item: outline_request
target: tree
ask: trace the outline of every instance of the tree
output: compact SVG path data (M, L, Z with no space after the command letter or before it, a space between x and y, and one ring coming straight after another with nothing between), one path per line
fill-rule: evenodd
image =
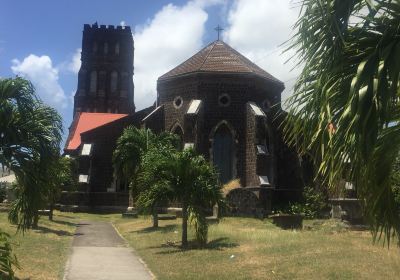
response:
M18 229L25 230L36 223L38 215L37 211L42 207L44 190L46 183L46 177L45 175L55 156L59 154L60 143L62 138L62 123L61 118L55 110L43 104L37 97L33 85L28 81L22 78L17 78L13 79L6 79L0 80L0 118L1 144L0 163L10 168L16 175L18 186L18 195L12 206L10 214L10 220L18 224Z
M148 129L140 129L133 126L130 126L124 129L122 136L117 140L117 145L113 155L113 163L116 176L122 179L129 184L129 192L130 206L132 205L135 198L139 194L138 181L137 181L141 170L142 162L144 156L150 148L154 148L163 150L166 146L171 151L177 144L177 139L173 134L167 133L156 134ZM152 206L153 212L153 226L157 228L158 224L157 214L155 205Z
M190 214L195 225L196 234L196 238L200 246L204 246L207 241L208 226L206 220L206 212L216 204L222 204L223 201L221 187L219 183L217 174L213 167L201 156L195 154L194 150L190 149L189 150L170 152L151 151L146 155L146 159L143 166L142 177L144 188L139 194L138 201L138 205L152 205L156 201L163 199L176 200L182 203L182 247L187 249L188 243L187 233L189 214ZM151 160L157 158L156 161Z
M64 186L68 186L70 189L77 185L76 176L73 176L72 172L74 163L72 158L57 156L53 160L49 166L45 175L46 175L47 179L45 181L46 184L44 197L46 206L49 206L50 213L49 214L49 220L53 220L53 215L54 207L56 202L59 198L61 193L61 188Z
M301 14L295 26L297 31L290 42L290 49L295 49L304 68L294 87L294 93L287 103L289 111L284 125L287 142L297 148L301 154L311 154L318 171L317 176L321 176L329 186L334 186L338 179L346 173L355 186L359 195L365 202L365 208L375 234L379 232L385 233L388 242L392 234L400 235L400 219L396 210L390 180L395 160L400 148L399 72L400 68L400 1L380 0L371 1L365 0L342 1L338 0L303 0Z
M13 204L9 217L11 221L18 224L18 230L24 231L32 226L37 218L37 211L42 204L45 185L45 173L54 155L58 154L62 135L62 123L61 118L55 110L43 104L35 94L35 89L29 81L18 77L14 79L0 79L0 164L9 168L15 173L18 185L18 196ZM1 254L0 263L1 268L6 268L16 264L10 251ZM2 244L5 244L6 250L10 250L5 235L1 232ZM14 279L11 270L1 272L8 274L7 278Z

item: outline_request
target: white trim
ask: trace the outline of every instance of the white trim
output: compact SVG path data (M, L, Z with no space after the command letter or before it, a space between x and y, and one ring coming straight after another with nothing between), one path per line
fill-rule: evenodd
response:
M162 107L163 106L159 106L157 107L150 113L144 118L143 117L142 122L146 121L147 119Z
M251 108L256 116L266 116L264 112L259 108L261 107L258 107L255 103L249 102L249 104Z
M81 156L90 156L92 151L92 144L86 143L84 143L82 147L81 154Z
M186 114L197 114L200 108L201 102L202 104L202 100L193 99L191 102L187 111Z
M268 177L269 176L263 175L261 176L259 176L260 184L261 186L265 185L263 186L268 185L269 187L270 183Z
M266 145L256 145L257 150L257 154L262 155L267 155L269 154L268 149Z
M78 181L80 183L89 183L89 175L83 174L79 174Z

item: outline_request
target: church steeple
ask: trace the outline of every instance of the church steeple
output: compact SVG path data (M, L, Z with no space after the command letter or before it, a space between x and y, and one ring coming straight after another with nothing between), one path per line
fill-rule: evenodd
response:
M107 26L103 25L98 26L97 23L91 26L85 23L83 34L81 59L82 63L78 76L78 85L74 100L74 115L78 112L119 113L130 114L134 112L135 108L134 104L133 67L133 51L134 51L132 34L129 26L124 27L120 26L115 27L111 25Z

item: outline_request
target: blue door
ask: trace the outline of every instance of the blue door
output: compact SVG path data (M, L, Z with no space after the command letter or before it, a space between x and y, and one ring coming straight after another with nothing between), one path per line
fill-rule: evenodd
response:
M234 143L233 136L228 127L224 124L219 127L215 133L213 143L213 150L212 148L213 156L213 163L219 173L219 178L221 183L226 183L233 179L233 167Z

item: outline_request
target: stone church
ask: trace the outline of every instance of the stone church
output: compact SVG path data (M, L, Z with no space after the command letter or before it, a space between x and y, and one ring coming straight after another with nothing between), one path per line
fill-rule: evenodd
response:
M211 162L217 168L222 184L238 178L242 187L231 190L227 195L232 211L252 215L259 211L267 212L277 205L298 198L302 188L299 157L284 144L279 124L284 113L280 106L283 83L259 67L221 40L214 41L173 69L158 78L157 85L157 97L153 106L135 112L133 77L134 48L132 34L129 27L84 24L82 44L81 66L78 77L78 85L74 101L74 116L65 146L64 154L78 158L80 191L74 198L64 198L63 203L87 205L91 207L104 206L119 206L124 207L128 206L127 186L113 176L112 155L117 140L124 128L130 125L149 128L155 132L168 131L177 134L180 138L183 149L191 147Z

